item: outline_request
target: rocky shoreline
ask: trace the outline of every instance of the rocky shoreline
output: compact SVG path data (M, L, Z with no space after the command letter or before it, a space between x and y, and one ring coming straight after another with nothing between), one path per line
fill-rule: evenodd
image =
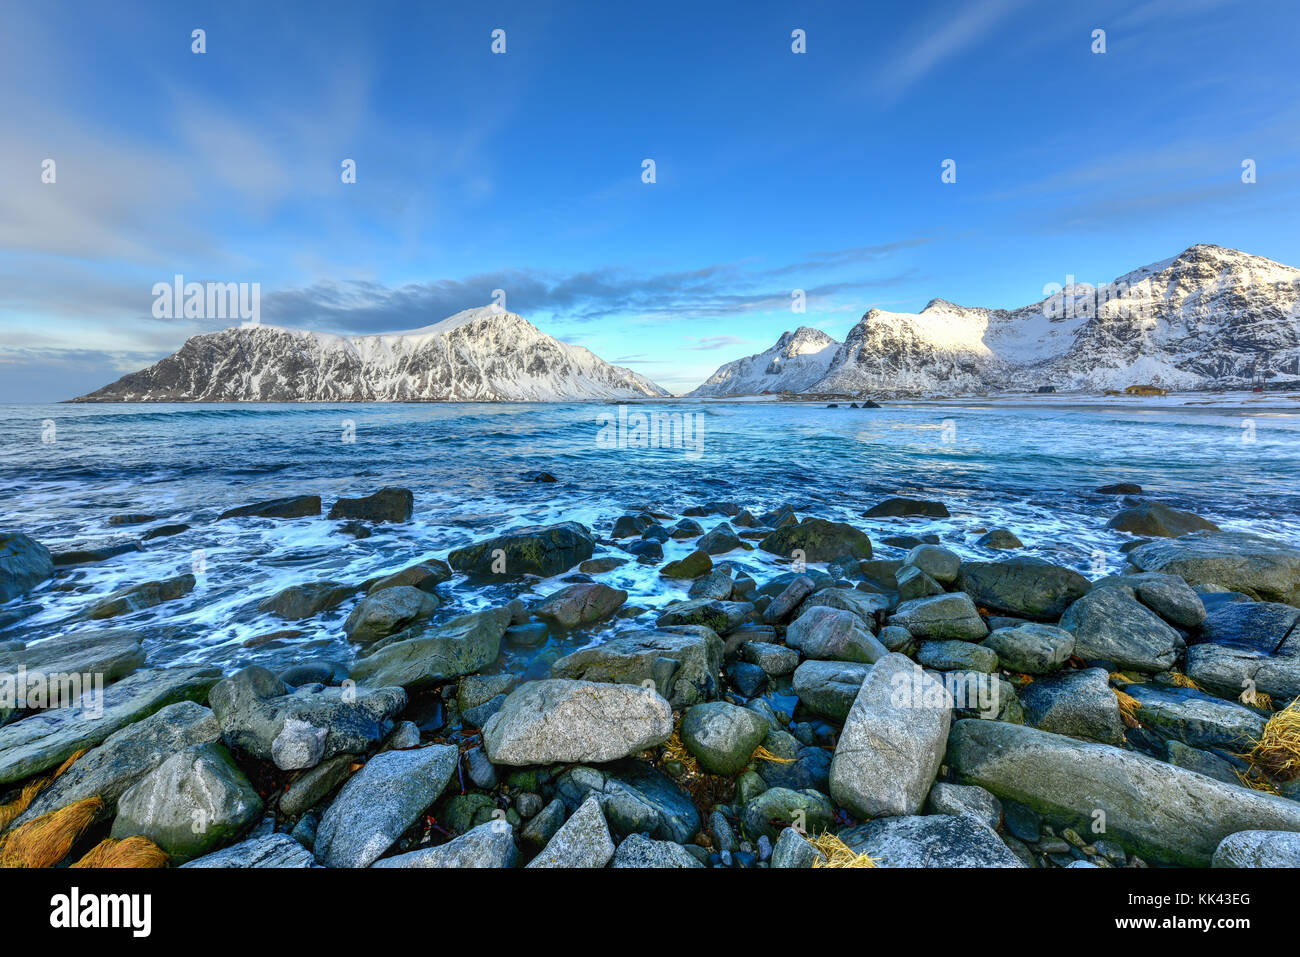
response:
M896 523L903 559L878 558L864 529L782 507L756 515L736 503L708 502L679 511L634 507L604 530L570 521L513 530L364 581L297 584L263 600L261 609L291 623L351 603L343 629L356 654L349 663L307 658L278 674L254 665L224 676L214 667L148 668L137 632L111 623L189 592L193 575L125 586L93 603L85 630L28 645L0 637L0 675L100 675L103 694L57 708L35 699L0 704L0 865L251 867L1104 867L1300 866L1300 671L1300 549L1166 507L1126 484L1097 491L1117 497L1110 528L1126 534L1124 571L1098 580L1029 554L1011 531L988 528L979 543L1001 557L966 560L931 536L906 534L911 521L947 514L944 503L894 497L862 510L863 519ZM0 532L0 604L36 592L66 564L25 534ZM415 497L392 488L336 502L327 517L360 536L373 524L410 521ZM542 581L552 589L537 601L514 600L447 618L460 583ZM656 569L680 598L653 611L601 578L631 561ZM321 498L307 495L228 508L219 521L320 516ZM761 581L733 559L756 548L787 569ZM685 557L664 561L669 540L693 547Z

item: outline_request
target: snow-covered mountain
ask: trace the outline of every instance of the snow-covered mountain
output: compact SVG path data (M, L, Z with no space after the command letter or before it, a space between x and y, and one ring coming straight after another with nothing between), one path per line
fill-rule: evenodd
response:
M1258 374L1273 383L1300 383L1300 270L1260 257L1212 245L1196 245L1173 258L1131 272L1097 288L1077 283L1035 304L1011 310L964 307L937 298L916 314L870 310L851 330L830 360L826 375L801 391L812 393L926 393L961 394L1052 386L1061 391L1095 391L1148 383L1175 389L1244 387Z
M641 374L605 362L585 348L567 344L545 334L518 315L491 306L466 310L433 325L407 332L349 336L260 325L236 327L190 338L177 353L76 400L81 402L174 401L533 401L660 397L670 394Z
M784 332L775 345L763 352L724 364L704 383L688 394L693 397L755 394L806 391L825 376L839 344L835 339L817 329L801 326L792 332Z

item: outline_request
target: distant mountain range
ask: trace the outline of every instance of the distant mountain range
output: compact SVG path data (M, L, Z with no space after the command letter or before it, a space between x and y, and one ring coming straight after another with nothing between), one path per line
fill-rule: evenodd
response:
M787 392L826 394L956 394L1053 387L1061 391L1094 391L1148 383L1172 389L1247 386L1258 373L1275 383L1300 381L1300 270L1264 258L1211 245L1196 245L1173 258L1131 272L1098 289L1074 284L1040 302L1011 311L961 306L935 298L919 313L867 312L840 343L807 326L786 334L768 351L724 365L690 395L715 396ZM810 382L810 371L824 365L825 374ZM801 343L794 362L789 354L791 342Z
M774 393L860 395L971 394L1052 387L1059 391L1095 391L1148 383L1172 389L1247 386L1260 374L1273 383L1300 383L1300 270L1264 258L1211 245L1196 245L1173 258L1130 272L1099 289L1074 284L1034 304L1010 311L962 306L935 298L918 314L869 310L841 342L807 325L785 333L767 351L725 363L689 396L720 397ZM177 353L74 401L84 402L245 401L548 401L668 397L668 392L644 376L545 334L520 316L491 306L464 311L433 325L407 332L348 336L259 325L238 327L191 337Z
M237 327L189 338L177 353L74 401L82 402L247 402L428 401L539 401L667 397L670 393L632 370L607 363L588 350L550 337L516 314L492 306L467 310L428 327L400 333L348 336L259 325Z

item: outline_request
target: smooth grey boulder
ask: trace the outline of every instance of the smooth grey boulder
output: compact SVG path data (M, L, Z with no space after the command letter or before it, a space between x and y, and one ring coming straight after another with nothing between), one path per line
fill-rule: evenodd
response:
M725 702L718 701L695 705L684 713L681 728L681 739L686 748L706 770L714 774L729 776L736 774L749 763L755 750L763 741L769 731L767 721L754 711Z
M759 641L746 641L740 645L739 652L741 659L746 662L758 665L770 677L784 676L793 673L800 663L800 656L798 651L781 645Z
M348 689L315 685L303 686L290 693L286 685L264 668L253 665L218 683L211 691L208 700L221 726L226 744L265 760L271 760L284 770L307 768L341 753L362 753L378 742L391 730L393 719L406 706L406 694L400 687Z
M261 837L253 838L192 860L180 866L188 868L307 868L316 866L313 855L308 849L288 835L279 832Z
M458 759L458 749L452 745L433 745L424 748L383 752L374 756L348 780L322 817L316 833L315 854L317 861L329 867L367 867L380 857L439 797L454 773Z
M141 720L123 727L75 762L41 791L22 814L13 821L14 826L90 797L100 796L109 812L113 810L119 797L134 784L172 755L191 746L217 742L221 736L220 726L211 710L189 700L172 704Z
M1125 741L1124 728L1117 699L1110 687L1108 673L1102 668L1091 668L1038 679L1021 688L1018 696L1028 724L1041 730L1118 745Z
M518 855L511 826L503 819L496 819L479 825L445 844L377 860L371 868L514 868Z
M634 631L614 638L599 645L579 650L556 661L551 670L552 677L607 683L643 685L648 681L677 709L718 697L721 690L718 675L722 668L724 643L711 629L699 626L683 626L669 629Z
M600 868L609 863L615 852L615 847L598 800L593 797L586 800L559 829L542 850L527 866L531 868Z
M1060 627L1075 635L1074 654L1086 660L1111 662L1120 668L1148 672L1163 672L1171 668L1185 644L1178 632L1137 600L1133 590L1125 586L1113 585L1093 589L1069 607L1060 620Z
M961 566L961 559L955 552L937 545L923 544L912 548L904 558L904 566L916 567L941 585L951 585L957 581Z
M913 635L920 638L978 641L989 633L972 599L962 591L929 597L916 599L899 604L888 620L889 624L906 628Z
M673 730L672 709L668 702L654 691L639 686L556 679L528 682L511 693L502 707L483 727L484 747L492 763L518 766L562 762L609 762L667 741Z
M1069 605L1087 593L1092 583L1074 570L1029 556L1020 556L992 562L963 562L956 585L978 605L990 610L1036 620L1057 620Z
M1131 589L1139 601L1166 621L1180 628L1191 629L1199 626L1206 616L1206 608L1199 594L1182 579L1174 575L1149 572L1141 572L1102 579L1094 583L1094 588L1116 585Z
M1229 835L1222 840L1213 854L1211 866L1215 868L1251 867L1256 868L1300 868L1300 833L1290 831L1248 830Z
M1217 525L1193 513L1180 510L1155 502L1147 502L1118 512L1107 524L1108 528L1144 537L1176 538L1194 532L1208 531L1215 532L1220 530Z
M831 802L822 792L811 789L796 790L783 787L772 787L747 801L739 814L750 837L761 835L771 840L777 840L782 829L791 826L801 826L807 833L818 834L832 826L834 809Z
M374 688L394 686L410 689L418 689L480 670L495 661L500 653L501 640L511 622L511 612L505 608L492 608L460 616L440 625L420 624L394 635L391 642L357 661L352 668L353 677L361 684Z
M1278 654L1270 654L1233 645L1209 643L1192 645L1187 652L1186 674L1204 688L1217 695L1234 699L1246 692L1261 692L1271 696L1276 701L1290 701L1300 696L1300 635L1294 634L1284 642Z
M923 816L890 816L840 831L839 836L855 853L866 854L876 861L878 867L893 868L941 867L946 868L1019 868L1025 865L990 827L969 815L934 814Z
M549 594L533 611L537 617L563 628L571 629L607 618L615 612L626 602L628 595L626 591L598 583L576 583Z
M55 568L52 556L48 549L32 538L20 532L0 531L0 605L5 603L25 593L39 584L53 577Z
M1275 601L1300 607L1300 548L1253 534L1234 532L1200 532L1165 541L1157 541L1142 545L1129 552L1128 559L1140 571L1165 573L1178 576L1192 586L1214 584L1249 595L1257 600Z
M785 639L787 646L801 650L807 658L855 661L869 664L875 662L888 653L872 633L863 626L858 616L848 611L815 605L805 610L787 627Z
M619 844L610 867L616 868L700 868L704 866L680 844L666 841L656 841L639 834L631 834Z
M913 566L903 565L896 574L896 588L900 602L906 602L937 595L943 595L945 590L943 586L919 568Z
M872 666L865 663L809 660L800 664L793 674L792 683L794 692L804 706L815 713L840 721L846 718L858 693Z
M272 614L287 620L300 620L313 617L344 602L357 589L336 581L319 581L290 585L258 603L258 611Z
M1074 634L1062 628L1036 623L1026 623L1021 625L994 629L981 645L995 652L1002 668L1014 672L1032 675L1045 675L1060 669L1074 652L1075 644Z
M453 569L478 577L516 577L528 574L545 578L561 574L593 555L595 541L589 529L577 522L564 522L554 525L519 528L494 538L451 551L446 559Z
M921 808L942 762L951 720L952 699L946 690L904 656L889 652L874 665L859 690L836 745L830 771L830 793L837 803L861 817L915 814Z
M59 636L31 644L19 650L0 652L0 674L15 674L23 667L29 676L39 673L47 676L76 674L84 676L102 676L103 684L108 684L136 670L144 664L145 656L141 646L142 632L132 629L104 629Z
M237 838L256 822L262 812L262 800L231 757L229 751L218 742L188 747L172 755L130 787L119 799L111 834L116 840L140 834L153 841L178 864L206 854Z
M997 670L999 663L996 652L982 644L956 640L923 641L916 653L915 660L923 667L939 671L972 671L984 673L990 673Z
M953 725L946 761L961 782L981 785L1004 801L1012 800L1027 806L1057 824L1088 833L1097 811L1104 812L1107 837L1146 860L1169 865L1207 866L1222 839L1240 830L1300 830L1300 802L1222 782L1138 753L1103 744L1083 742L1028 727L968 718Z
M439 600L430 593L408 585L395 585L369 594L356 605L343 624L343 631L352 643L369 644L405 629L418 621L429 617L440 605Z
M1002 804L995 796L982 787L941 782L936 782L931 789L926 804L926 811L931 814L970 815L988 827L997 830L1002 818Z
M220 669L208 666L187 666L178 668L141 670L107 687L101 697L94 689L84 690L77 704L69 707L40 711L0 728L0 784L18 781L59 765L77 751L96 746L122 727L147 717L169 704L185 700L203 701L220 677Z
M879 619L894 603L889 595L861 591L856 589L826 587L815 593L804 600L796 613L796 617L815 607L827 607L851 612L859 618L863 626L874 634L877 630Z

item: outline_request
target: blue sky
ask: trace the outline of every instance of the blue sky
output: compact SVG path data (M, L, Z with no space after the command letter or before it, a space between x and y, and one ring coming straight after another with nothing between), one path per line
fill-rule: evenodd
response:
M153 318L153 284L183 273L187 280L261 283L262 322L356 333L421 327L506 290L508 306L550 333L684 392L725 361L767 348L783 330L806 323L841 338L868 307L915 311L932 298L1010 308L1038 300L1048 282L1100 282L1205 241L1300 265L1300 13L1293 2L1196 0L909 2L905 3L403 4L379 3L5 3L0 19L0 401L51 401L82 394L176 350L188 336L231 323ZM791 290L807 290L807 314L791 314ZM340 182L342 160L356 160L357 183ZM205 29L207 53L191 53L192 29ZM506 30L506 54L491 53L491 31ZM1256 160L1257 183L1241 183L1241 162ZM806 30L807 53L791 52L793 29ZM941 183L943 160L956 160L957 183ZM40 182L44 159L56 160L56 183ZM1106 30L1106 53L1092 53L1092 30ZM657 183L642 183L643 159L655 160Z

